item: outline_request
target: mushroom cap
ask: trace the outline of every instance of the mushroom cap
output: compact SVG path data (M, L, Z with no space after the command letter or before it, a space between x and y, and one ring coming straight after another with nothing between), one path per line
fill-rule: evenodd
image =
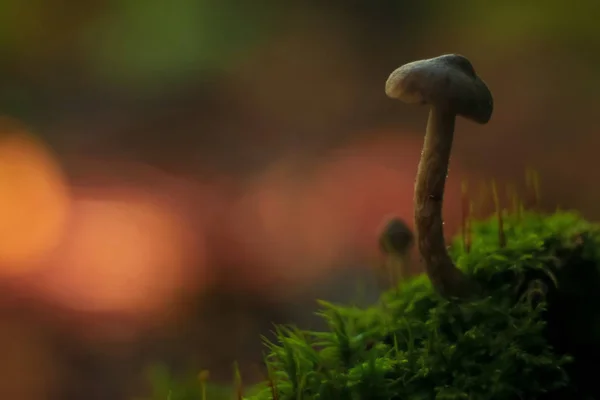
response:
M385 91L387 96L411 104L417 103L445 107L457 114L481 124L485 124L490 120L493 110L493 97L485 82L477 75L471 63L466 57L456 54L448 54L433 58L411 62L398 68L391 73L386 83Z
M386 222L380 237L380 248L385 253L391 253L399 255L407 254L414 242L414 234L407 224L400 218L395 217Z

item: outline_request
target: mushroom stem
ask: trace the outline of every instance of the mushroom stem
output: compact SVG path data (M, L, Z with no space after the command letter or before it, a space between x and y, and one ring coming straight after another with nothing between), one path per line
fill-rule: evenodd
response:
M453 297L463 298L471 295L473 290L471 283L463 273L454 265L447 252L443 229L442 209L444 192L453 139L456 114L447 108L433 105L429 114L422 153L418 168L415 189L414 205L415 209L415 231L418 249L425 264L426 271L434 287L439 294L446 298Z

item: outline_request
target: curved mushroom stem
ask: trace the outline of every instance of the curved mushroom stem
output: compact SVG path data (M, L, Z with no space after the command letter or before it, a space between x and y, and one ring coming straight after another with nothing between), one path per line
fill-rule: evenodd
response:
M415 209L415 232L419 251L424 261L427 274L437 292L445 298L454 297L464 298L473 294L473 284L454 264L448 255L444 238L442 212L443 198L454 132L456 114L444 107L433 105L430 110L422 153L418 168L415 189L414 205Z

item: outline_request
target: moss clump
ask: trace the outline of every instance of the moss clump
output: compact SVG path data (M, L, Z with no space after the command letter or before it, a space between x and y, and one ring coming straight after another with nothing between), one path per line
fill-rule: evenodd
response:
M465 253L461 241L455 241L449 251L457 266L484 287L486 295L477 300L459 303L446 300L436 294L426 276L413 278L385 294L377 305L364 309L322 303L324 309L321 313L331 328L325 332L308 332L289 327L277 327L277 341L268 343L269 382L251 399L372 399L587 399L600 398L600 394L593 383L594 365L600 350L600 227L587 222L574 213L559 212L551 216L529 213L504 218L503 227L506 246L499 246L498 219L473 224L470 251Z

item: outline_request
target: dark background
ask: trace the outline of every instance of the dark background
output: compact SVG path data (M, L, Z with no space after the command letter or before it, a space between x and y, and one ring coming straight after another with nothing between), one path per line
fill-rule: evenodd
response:
M378 293L374 268L380 261L376 236L386 217L397 215L411 222L413 185L427 113L424 107L402 105L385 97L383 87L389 73L404 62L455 52L467 56L495 95L495 115L486 127L459 120L445 207L447 235L456 234L460 219L460 182L468 179L477 214L484 215L490 204L480 202L482 184L491 180L523 187L525 168L533 167L541 174L543 208L575 208L594 221L600 217L598 177L600 90L600 3L592 0L529 2L358 0L303 1L149 0L4 0L0 2L0 142L0 397L16 399L124 399L143 390L143 369L153 362L163 362L176 372L209 368L216 380L229 381L232 361L239 359L246 381L258 380L261 349L258 333L269 331L272 321L314 326L314 298L365 302Z

